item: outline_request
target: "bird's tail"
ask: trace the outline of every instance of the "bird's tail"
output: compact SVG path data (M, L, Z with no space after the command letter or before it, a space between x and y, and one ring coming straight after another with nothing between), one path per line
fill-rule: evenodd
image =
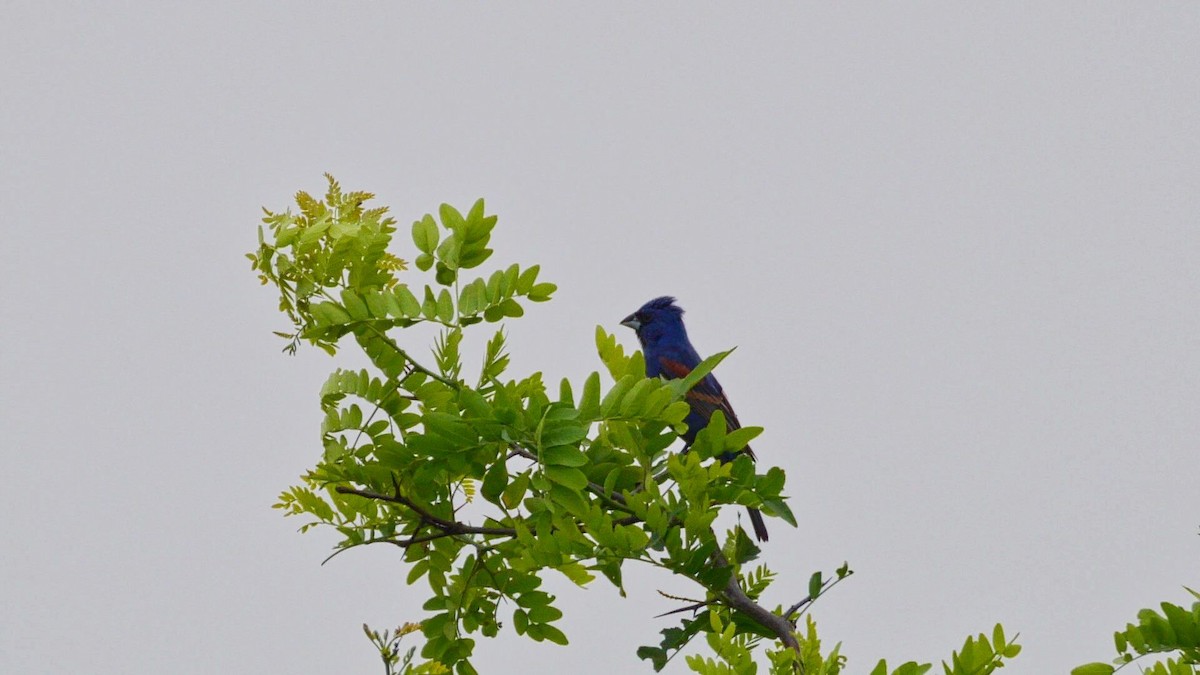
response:
M763 517L760 511L749 507L748 512L756 537L760 542L764 542L768 541L768 534Z

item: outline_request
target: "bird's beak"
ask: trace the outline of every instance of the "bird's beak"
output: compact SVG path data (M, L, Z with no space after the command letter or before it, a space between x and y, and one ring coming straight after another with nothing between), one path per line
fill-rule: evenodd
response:
M635 314L631 314L621 321L621 325L628 327L636 331L640 328L642 324L637 319Z

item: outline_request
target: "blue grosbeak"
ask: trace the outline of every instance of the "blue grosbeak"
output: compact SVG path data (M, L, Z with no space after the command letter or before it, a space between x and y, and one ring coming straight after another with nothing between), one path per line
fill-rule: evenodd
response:
M647 377L662 377L673 379L686 377L702 360L690 342L682 319L683 309L674 304L676 298L664 296L649 301L622 321L622 325L634 329L641 344L644 357ZM729 430L740 429L740 423L719 383L713 375L709 373L686 394L685 399L691 408L686 420L688 428L684 435L685 449L691 445L699 431L707 425L714 411L719 410L723 412ZM748 514L758 541L768 541L768 534L761 512L751 508ZM748 445L743 451L754 460L755 456ZM733 457L722 457L723 461L730 461Z

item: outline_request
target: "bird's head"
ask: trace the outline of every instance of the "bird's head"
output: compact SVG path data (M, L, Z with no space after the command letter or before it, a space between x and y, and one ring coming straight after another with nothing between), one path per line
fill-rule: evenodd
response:
M636 311L625 318L620 324L634 329L643 346L652 345L656 343L665 336L674 335L686 336L682 320L683 309L675 305L675 298L668 296L662 296L649 301Z

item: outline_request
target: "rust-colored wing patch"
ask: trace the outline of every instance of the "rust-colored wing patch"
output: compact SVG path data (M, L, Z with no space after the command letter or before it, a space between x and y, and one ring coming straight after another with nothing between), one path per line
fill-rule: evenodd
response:
M740 423L727 398L723 393L713 386L711 378L704 378L686 393L686 398L693 410L702 415L706 420L711 418L712 413L717 410L721 410L724 414L729 430L740 428ZM660 356L659 361L665 373L669 375L669 379L684 378L693 370L682 363Z
M725 394L714 386L714 381L710 376L701 380L688 391L685 397L692 410L708 421L716 410L721 410L726 420L728 430L740 429L740 423ZM659 361L663 369L664 374L670 379L684 378L693 370L682 363L660 356ZM743 451L753 459L756 457L750 447L746 447Z
M661 356L659 360L661 367L671 376L667 379L676 379L685 378L691 372L690 368L681 363Z

